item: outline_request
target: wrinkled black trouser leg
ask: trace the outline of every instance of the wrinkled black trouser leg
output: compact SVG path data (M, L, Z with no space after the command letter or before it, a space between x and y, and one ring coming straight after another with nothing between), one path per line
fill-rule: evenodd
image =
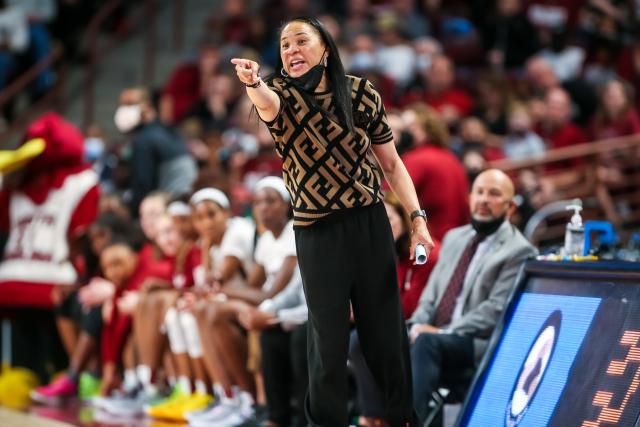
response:
M311 426L340 427L348 425L347 404L347 376L346 367L349 339L349 304L351 300L363 354L382 392L385 419L393 426L404 425L412 419L412 389L408 340L399 298L395 265L394 244L386 212L382 203L372 207L351 211L337 219L318 223L310 227L296 228L296 245L309 311L308 334L309 388L305 406L308 421Z

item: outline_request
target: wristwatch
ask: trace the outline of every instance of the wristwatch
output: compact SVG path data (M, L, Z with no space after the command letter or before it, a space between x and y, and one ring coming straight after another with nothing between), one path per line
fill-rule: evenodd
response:
M410 215L411 221L418 217L422 217L427 223L427 214L425 210L419 209L419 210L412 211Z

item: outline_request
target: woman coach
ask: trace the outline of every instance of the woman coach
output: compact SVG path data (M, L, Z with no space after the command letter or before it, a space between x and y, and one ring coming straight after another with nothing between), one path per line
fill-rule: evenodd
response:
M380 96L368 81L345 74L335 43L322 25L315 18L296 18L286 23L280 31L278 63L275 74L264 83L260 77L258 63L245 59L233 59L238 77L247 86L247 93L261 118L269 128L283 162L283 176L292 200L297 253L309 310L308 344L310 383L305 408L309 423L314 426L336 427L348 425L346 364L349 338L349 313L351 304L365 359L381 388L385 402L385 418L393 426L408 425L412 419L411 377L407 338L398 293L393 240L380 189L381 181L378 165L412 219L411 254L415 253L416 244L422 244L428 252L433 246L426 224L426 214L420 210L413 184L395 149Z

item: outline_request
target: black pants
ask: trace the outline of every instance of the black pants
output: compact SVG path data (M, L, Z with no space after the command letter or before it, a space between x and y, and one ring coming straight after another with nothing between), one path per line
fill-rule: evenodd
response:
M378 204L372 207L341 213L340 218L322 221L310 227L296 228L296 247L309 311L308 332L309 388L305 406L308 421L311 426L339 427L348 426L347 403L347 360L349 340L349 302L353 308L356 326L365 359L380 387L384 403L384 417L393 426L404 425L412 419L412 390L408 341L399 297L394 257L394 244L384 204Z
M422 423L429 413L428 404L432 394L442 382L446 382L447 377L459 376L459 372L472 368L474 364L473 338L451 334L436 334L424 333L419 335L411 348L411 357L413 377L413 389L414 405L419 419Z
M56 316L68 318L77 324L81 331L85 332L91 336L99 344L103 324L101 306L96 306L89 309L84 309L78 299L78 292L76 291L67 296L55 309Z
M357 388L358 404L362 416L380 418L384 416L382 398L379 387L366 363L358 337L357 331L354 330L351 334L349 352L349 362L355 378Z
M262 354L262 366L269 417L269 421L276 423L280 426L285 427L292 425L293 419L296 419L296 426L304 427L304 401L308 386L307 349L307 327L306 323L290 331L286 331L279 327L265 330L261 332L260 339ZM291 399L292 395L295 402L295 412L292 414Z

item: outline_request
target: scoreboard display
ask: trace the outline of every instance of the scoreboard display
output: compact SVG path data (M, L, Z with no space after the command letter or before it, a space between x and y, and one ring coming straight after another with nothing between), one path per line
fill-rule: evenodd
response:
M556 263L531 261L523 267L502 319L492 338L492 343L481 364L458 421L458 427L559 427L640 426L640 265L635 263Z

